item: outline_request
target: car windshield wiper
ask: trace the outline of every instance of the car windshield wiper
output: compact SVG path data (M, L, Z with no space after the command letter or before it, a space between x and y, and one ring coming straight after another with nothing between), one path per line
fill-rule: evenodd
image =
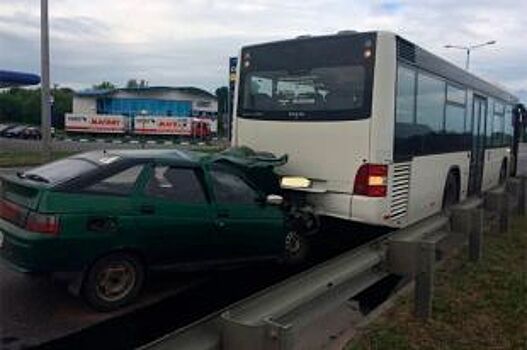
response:
M33 181L46 183L50 183L51 182L47 179L37 174L17 172L17 176L23 179L28 179Z

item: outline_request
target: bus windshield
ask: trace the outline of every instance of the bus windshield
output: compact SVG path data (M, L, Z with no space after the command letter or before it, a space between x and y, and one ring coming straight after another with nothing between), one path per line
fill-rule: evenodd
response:
M373 38L370 34L338 37L326 37L310 39L302 39L247 48L242 51L240 94L238 110L241 117L260 119L307 120L320 119L360 119L369 117L371 98L371 90L373 70Z

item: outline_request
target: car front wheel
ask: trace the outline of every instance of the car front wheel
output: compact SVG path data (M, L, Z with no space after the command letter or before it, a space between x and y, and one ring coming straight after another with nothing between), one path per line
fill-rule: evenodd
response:
M83 285L83 295L88 304L100 311L110 311L121 307L129 303L135 299L141 290L144 280L144 268L140 260L131 254L121 253L111 254L96 261L89 270Z
M303 263L307 259L310 249L309 239L304 235L301 234L294 230L290 230L286 235L285 240L285 263L289 265L297 265Z

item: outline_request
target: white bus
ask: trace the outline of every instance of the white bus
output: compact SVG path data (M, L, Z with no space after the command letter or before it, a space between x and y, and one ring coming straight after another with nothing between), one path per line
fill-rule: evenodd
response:
M507 177L510 164L513 135L512 110L517 102L515 97L500 87L489 83L438 57L393 33L380 31L363 33L351 32L328 36L307 37L244 47L240 53L233 130L233 144L290 156L288 163L280 169L283 187L294 190L319 215L390 227L404 227L436 213L458 201L477 195L497 185Z

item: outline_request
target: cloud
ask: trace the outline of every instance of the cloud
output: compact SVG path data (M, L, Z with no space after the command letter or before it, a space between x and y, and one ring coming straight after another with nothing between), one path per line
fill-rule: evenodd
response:
M433 0L425 1L397 0L373 0L369 2L342 0L177 0L136 0L90 1L56 0L50 3L51 46L52 52L52 77L55 82L76 87L86 87L105 79L121 85L129 78L147 79L153 85L197 85L210 90L227 82L228 57L236 54L240 46L264 41L289 38L304 34L327 34L346 29L365 30L381 29L394 31L423 47L462 66L465 58L463 51L444 49L444 44L459 44L476 43L496 39L498 44L473 51L471 66L473 71L517 91L527 88L527 66L522 62L527 55L527 48L524 44L525 31L521 15L527 11L527 3L509 0L496 1L484 0ZM0 67L33 71L39 71L39 13L38 2L31 0L18 0L0 4Z

